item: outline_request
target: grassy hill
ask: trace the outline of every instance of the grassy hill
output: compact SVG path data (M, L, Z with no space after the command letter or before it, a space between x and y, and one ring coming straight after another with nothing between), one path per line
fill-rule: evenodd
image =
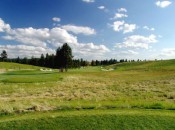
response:
M7 69L15 70L28 69L39 69L40 67L33 66L31 65L27 65L15 63L5 62L0 62L0 69L4 69L9 70Z
M143 62L119 63L114 65L99 67L87 67L79 69L72 69L67 73L60 73L56 70L50 71L40 71L40 67L38 67L9 63L0 63L0 69L8 69L8 71L0 74L0 129L8 129L12 127L15 129L57 129L55 128L66 129L113 129L117 128L120 129L174 129L175 120L174 116L175 104L175 60L167 60L165 61L151 61ZM103 71L110 69L112 71ZM69 123L70 127L67 127Z
M159 61L146 61L134 62L120 63L113 65L108 66L105 68L115 68L113 69L120 71L118 70L124 71L133 70L150 71L148 70L162 71L169 70L167 71L175 70L175 60L163 60Z

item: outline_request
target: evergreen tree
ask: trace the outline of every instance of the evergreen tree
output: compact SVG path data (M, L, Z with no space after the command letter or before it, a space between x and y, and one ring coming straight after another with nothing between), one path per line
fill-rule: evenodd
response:
M3 62L5 59L7 59L8 56L6 51L4 49L1 54L1 58Z
M49 54L47 52L45 59L45 67L49 67Z
M16 58L16 63L20 63L20 60L19 55L17 59Z
M55 64L56 68L60 68L61 66L61 48L59 46L56 51L55 62Z
M58 64L61 71L62 73L64 68L66 71L67 71L69 67L71 67L73 55L72 57L72 50L70 46L66 43L62 45L62 47L57 49L56 56L58 60L57 63L58 61L57 65Z
M45 65L45 61L44 54L41 54L41 56L39 60L39 64L40 66L44 66Z
M93 59L91 62L91 66L96 66L96 63Z

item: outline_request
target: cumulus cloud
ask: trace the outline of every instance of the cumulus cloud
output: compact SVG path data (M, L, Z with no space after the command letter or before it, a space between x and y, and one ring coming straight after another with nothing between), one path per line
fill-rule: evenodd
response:
M22 57L26 57L30 58L31 56L40 57L41 54L45 54L47 53L51 54L55 53L55 50L49 48L37 47L33 46L21 45L0 45L0 51L5 50L9 51L8 52L8 57L15 58L19 57L17 56Z
M92 35L96 34L96 33L95 29L93 29L89 27L80 26L70 25L65 25L61 27L69 32L72 32L76 34Z
M0 17L0 32L6 32L10 31L11 28L9 24L6 24Z
M63 43L76 44L78 42L77 37L71 34L70 34L65 30L61 28L57 27L56 28L52 28L50 31L50 38L48 40L49 43L56 47L62 45Z
M82 43L78 45L80 46L76 47L81 50L83 53L86 52L92 53L97 52L102 53L111 51L105 46L103 45L96 45L93 43L88 43L84 44Z
M40 45L38 46L44 46L42 47L46 46L46 44L45 40L48 39L49 35L49 29L46 28L42 29L35 29L31 27L27 28L20 28L12 29L8 32L6 36L3 36L4 39L9 40L14 40L24 44L32 45L36 46Z
M117 12L125 12L126 14L127 10L126 8L121 8L117 10L119 11Z
M124 24L123 31L123 33L127 33L132 32L136 29L136 24L126 24L128 23Z
M125 22L123 21L115 21L112 26L113 26L114 31L120 32L119 31L123 30L123 26Z
M54 17L51 19L55 22L60 22L61 20L62 19L58 17Z
M128 16L126 13L128 11L124 8L120 8L120 10L119 8L117 14L116 12L113 18L111 18L111 20L116 19L129 17Z
M151 43L156 43L158 42L157 37L153 34L149 35L148 37L139 35L134 35L124 38L124 41L121 43L117 43L115 47L118 48L126 48L141 49L139 48L144 49L149 49Z
M137 28L136 24L130 24L126 23L123 19L122 21L117 21L113 22L113 25L112 26L114 31L118 32L123 31L123 33L127 33L132 32ZM128 11L124 8L120 8L119 10L118 8L118 12L114 15L114 17L110 19L112 20L121 18L125 18L129 16L126 14L124 14Z
M74 49L74 53L78 55L79 55L79 59L81 55L83 57L86 59L93 59L91 58L96 59L104 59L104 54L108 53L109 52L111 51L105 46L101 44L102 45L96 45L93 43L81 43Z
M116 13L114 17L111 19L114 19L125 18L129 16L127 14L117 13Z
M77 37L70 34L65 30L61 28L57 27L51 29L45 28L41 29L37 29L30 27L28 28L21 28L11 29L11 31L5 36L2 37L6 40L14 40L23 44L35 46L40 46L45 47L49 44L53 46L57 46L64 43L69 43L74 44L72 43L77 43Z
M92 3L96 1L94 0L82 0L82 1L88 3Z
M97 55L99 57L106 53L107 52L109 52L109 50L106 46L102 45L97 45L94 43L79 43L78 40L77 36L74 35L69 33L69 31L75 33L75 34L79 34L81 33L85 35L91 35L95 34L95 30L88 27L74 26L69 25L71 26L66 25L63 27L55 27L50 29L48 28L40 28L38 29L30 27L26 28L11 28L9 24L6 24L1 18L0 28L4 34L5 35L1 36L4 40L9 40L14 41L20 45L10 45L12 44L5 45L1 45L0 48L2 50L7 50L10 57L14 57L19 56L23 57L26 56L38 56L43 53L54 53L53 49L54 50L59 46L63 45L64 43L68 43L72 48L75 55L77 57L81 58L82 52L87 58L91 59L93 55Z
M158 1L156 2L156 6L163 8L167 7L172 4L172 2L167 0L163 0L165 1Z
M155 31L155 28L151 28L147 26L144 26L143 29L150 31Z
M123 33L126 33L133 32L136 28L137 27L136 24L129 24L124 22L126 21L115 21L112 26L114 30L114 31L118 32L123 31Z

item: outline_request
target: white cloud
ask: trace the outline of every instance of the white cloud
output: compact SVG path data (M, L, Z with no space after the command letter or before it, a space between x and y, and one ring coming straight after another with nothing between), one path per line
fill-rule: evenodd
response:
M124 14L128 11L124 8L120 8L120 10L119 8L117 14L116 12L113 18L111 18L111 20L116 19L129 17L128 16L127 14Z
M104 6L100 6L97 8L106 12L110 11Z
M61 28L57 27L56 28L52 28L50 31L50 35L49 39L47 39L49 43L56 47L57 47L63 44L64 43L75 44L79 41L77 41L77 37L71 34L70 34L65 30Z
M62 27L62 28L70 32L72 32L76 34L81 34L88 35L92 35L96 34L96 31L93 29L89 27L80 26L70 25L65 25L63 26Z
M6 36L3 37L4 39L9 40L14 40L22 43L25 44L37 46L44 46L42 47L46 46L46 44L45 40L47 40L50 36L49 31L50 30L46 28L42 29L35 29L31 27L27 28L20 28L12 29L8 32Z
M3 32L10 31L11 28L9 24L4 23L4 22L0 17L0 32Z
M123 31L123 33L127 33L132 32L136 29L136 24L126 24L128 23L124 24Z
M127 14L117 13L116 13L114 17L111 19L114 19L125 18L129 16Z
M118 12L127 12L127 9L125 8L122 8L118 9Z
M123 33L126 33L133 32L136 28L137 27L136 24L129 24L124 22L126 21L115 21L112 26L114 30L114 31L118 32L123 31Z
M109 56L115 59L129 59L127 60L131 59L129 60L134 59L138 59L138 58L140 54L138 50L126 49L128 48L125 49L121 48L123 49L118 48L114 48L110 53L110 55Z
M140 54L138 52L131 50L124 50L126 51L121 51L120 54L125 55L135 55Z
M55 22L60 22L61 20L62 19L58 17L54 17L51 19Z
M115 47L118 48L129 48L138 49L140 48L145 49L149 49L150 45L150 43L154 43L158 42L157 37L153 34L152 34L147 37L139 35L134 35L124 38L124 42L122 43L117 43Z
M19 45L0 45L0 51L5 50L7 50L8 56L9 57L13 58L17 58L18 56L21 57L26 57L30 58L31 56L40 57L42 53L43 54L47 54L46 53L50 54L54 54L55 52L55 50L49 48L37 47L33 46Z
M105 6L99 6L98 9L104 10L105 8Z
M175 48L165 48L163 49L162 49L160 54L159 57L162 58L173 58L174 60L175 54Z
M123 30L123 26L125 22L123 21L116 21L113 23L113 27L114 31L120 32L119 31Z
M79 46L78 44L74 50L74 53L78 55L79 56L76 58L81 58L81 56L85 58L86 59L93 59L91 58L96 59L104 59L104 54L108 53L109 52L111 51L105 46L103 45L96 45L93 43L80 43Z
M82 0L82 1L88 3L92 3L96 1L94 0Z
M79 49L84 52L94 52L92 53L97 52L102 53L111 51L105 46L103 45L96 45L93 43L87 43L85 44L81 43L80 45L79 43L78 49Z
M172 4L172 2L167 0L163 0L165 1L157 1L156 4L157 6L163 8L167 7Z
M151 31L155 31L155 28L151 28L147 26L144 26L143 29Z
M12 44L4 45L0 45L0 50L7 50L9 56L14 58L18 56L23 57L27 56L31 57L32 55L37 57L41 55L43 53L54 53L54 50L59 46L63 45L64 43L68 43L72 48L74 53L72 54L76 57L82 58L86 57L86 59L92 59L93 55L99 58L104 56L104 54L110 51L105 45L97 45L93 43L80 43L78 42L78 38L74 35L69 33L67 30L71 31L77 34L81 33L86 35L90 35L95 34L95 30L88 27L74 26L73 30L65 29L62 26L58 27L55 27L51 29L45 28L40 28L38 29L30 27L28 28L10 28L10 25L7 26L3 20L1 22L3 26L1 28L3 29L4 35L0 37L6 40L10 40L15 41L15 44L18 43L19 45L10 45Z
M37 29L30 27L28 28L21 28L11 29L11 30L8 34L8 35L2 37L6 40L14 40L23 44L35 46L38 46L45 47L49 44L55 47L58 46L62 45L64 43L68 43L73 44L77 43L77 37L70 34L64 29L57 27L51 29L45 28L41 29Z

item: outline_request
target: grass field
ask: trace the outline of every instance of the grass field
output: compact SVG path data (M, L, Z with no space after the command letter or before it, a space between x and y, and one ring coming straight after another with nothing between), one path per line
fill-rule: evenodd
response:
M18 129L54 129L58 128L63 129L138 129L175 129L175 82L175 60L168 60L166 61L154 61L125 63L121 63L114 65L99 67L87 67L79 69L72 69L67 73L59 73L58 70L48 71L40 71L40 67L29 66L11 63L0 63L0 129L7 129L11 128Z

